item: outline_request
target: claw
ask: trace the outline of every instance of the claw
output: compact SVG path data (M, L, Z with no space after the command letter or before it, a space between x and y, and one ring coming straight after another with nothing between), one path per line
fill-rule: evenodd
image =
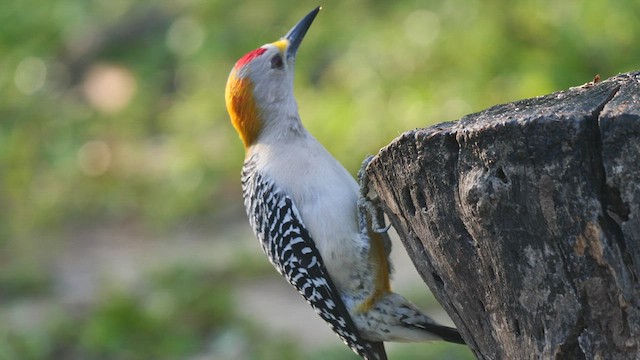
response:
M368 186L370 181L366 175L366 168L371 161L372 161L373 157L372 155L368 155L363 161L357 175L360 187L360 194L361 198L367 199L368 194L369 190Z
M376 233L381 234L385 233L389 231L391 227L391 224L389 224L383 227L371 229Z
M366 175L366 168L373 158L373 156L369 155L364 160L358 172L358 178L360 189L358 204L358 213L360 232L365 235L368 231L367 214L371 220L372 231L380 234L385 233L390 229L391 225L385 225L384 214L380 201L377 197L374 199L369 198L369 179Z

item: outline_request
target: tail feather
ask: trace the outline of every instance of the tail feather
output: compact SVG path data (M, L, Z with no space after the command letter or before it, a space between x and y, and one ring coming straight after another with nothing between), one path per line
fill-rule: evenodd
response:
M374 359L366 359L369 360L388 360L387 356L383 342L370 342L372 350L374 351L376 358Z
M420 324L414 324L414 326L418 327L435 335L442 339L443 341L460 344L467 344L461 336L457 329L441 325L434 323L422 323Z

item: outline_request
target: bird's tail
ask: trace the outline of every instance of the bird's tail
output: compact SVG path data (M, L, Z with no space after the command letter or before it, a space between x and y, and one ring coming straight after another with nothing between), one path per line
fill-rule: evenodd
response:
M391 292L378 299L374 306L364 313L352 314L363 337L371 341L423 342L421 341L440 340L460 344L466 344L457 329L441 325L434 321L401 295Z
M432 323L414 324L412 325L428 332L435 335L444 341L453 343L462 344L466 344L457 329L442 325L431 322Z
M396 314L401 322L410 327L426 332L428 336L448 342L460 344L465 344L465 342L461 336L457 329L439 324L429 317L407 300L401 296L396 294L396 296L404 300L404 303L398 305L396 309Z

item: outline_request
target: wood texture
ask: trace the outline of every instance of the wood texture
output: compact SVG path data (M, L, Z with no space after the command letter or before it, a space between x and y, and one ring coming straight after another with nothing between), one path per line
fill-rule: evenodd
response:
M405 133L381 151L368 166L367 173L421 276L456 324L478 359L640 359L640 140L640 72L623 74L604 81L540 97L496 106L456 121Z

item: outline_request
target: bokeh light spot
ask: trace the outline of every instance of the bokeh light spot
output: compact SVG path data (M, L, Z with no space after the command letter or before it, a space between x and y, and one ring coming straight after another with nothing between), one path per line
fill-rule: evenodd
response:
M109 114L115 113L126 107L130 102L135 94L137 87L137 83L135 78L129 69L119 66L113 65L99 64L92 67L88 72L82 87L84 95L92 106L101 112Z
M204 41L205 35L203 27L199 22L189 17L181 17L172 23L167 33L166 44L169 49L176 54L186 56L196 53L201 47Z
M36 57L27 57L20 62L16 68L14 78L15 85L21 92L27 95L30 95L42 88L46 80L47 74L47 69L43 60Z
M99 140L91 140L83 145L79 150L77 154L77 163L80 170L86 175L92 177L99 176L105 173L109 169L111 164L112 154L110 147L103 141Z
M429 45L439 36L440 30L440 21L438 15L431 11L423 9L414 11L408 15L404 22L404 28L405 34L408 40L416 45L425 46Z

